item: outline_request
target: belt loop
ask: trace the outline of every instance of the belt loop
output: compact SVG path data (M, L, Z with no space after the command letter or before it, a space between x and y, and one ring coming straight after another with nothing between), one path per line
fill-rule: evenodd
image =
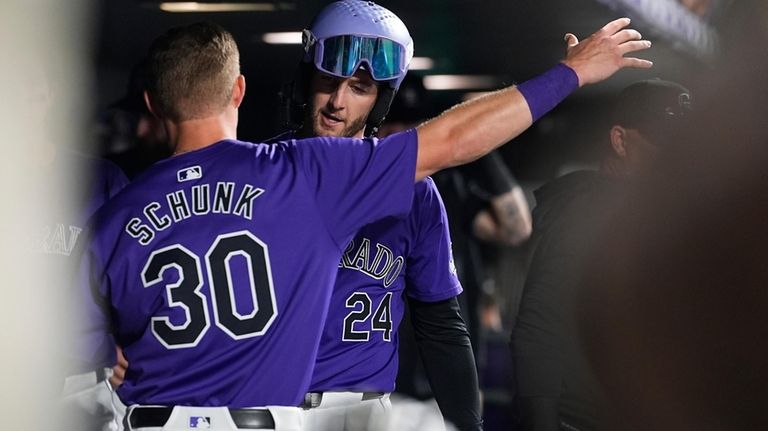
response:
M385 392L364 392L362 395L362 399L360 400L364 401L383 398L386 394Z
M323 393L321 392L307 392L304 397L304 401L302 407L305 409L309 409L319 407L322 401Z
M106 368L100 368L96 370L95 369L95 374L97 383L99 383L108 379L108 373Z
M313 393L310 393L310 404L311 408L315 408L320 406L321 402L322 402L323 394L322 392L317 392Z

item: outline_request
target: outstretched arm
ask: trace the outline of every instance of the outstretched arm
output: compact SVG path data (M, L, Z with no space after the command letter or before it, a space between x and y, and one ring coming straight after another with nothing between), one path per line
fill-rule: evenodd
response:
M611 22L580 43L574 34L566 34L567 52L566 58L552 71L532 80L523 91L517 86L509 87L455 106L437 117L417 127L419 145L416 172L417 180L442 169L467 163L474 160L516 137L529 127L536 118L555 106L572 91L581 86L599 82L609 77L622 68L648 68L652 66L651 61L624 56L629 53L649 48L651 43L642 39L636 30L626 29L630 22L629 18L621 18Z

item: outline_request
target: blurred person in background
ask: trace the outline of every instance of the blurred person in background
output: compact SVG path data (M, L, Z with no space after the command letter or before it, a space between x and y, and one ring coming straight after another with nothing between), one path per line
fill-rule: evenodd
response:
M588 272L590 286L578 297L580 327L589 359L614 408L601 414L613 428L632 431L721 430L755 431L768 429L765 407L768 403L768 327L766 320L768 275L766 271L768 232L768 199L766 169L768 162L768 124L765 120L765 96L768 92L768 5L761 1L734 2L718 30L723 39L720 59L700 77L691 139L683 141L675 158L664 165L663 175L628 191L625 204L605 228Z
M618 210L620 200L630 184L660 171L659 164L676 153L691 112L691 94L686 88L676 83L660 80L646 80L629 85L618 96L612 110L611 127L605 133L608 143L598 171L579 171L565 175L539 188L535 193L537 204L534 210L534 229L532 239L532 256L511 338L516 386L515 393L521 429L525 431L547 431L568 430L589 431L609 429L598 421L599 412L606 407L606 401L587 363L575 329L575 298L584 287L582 277L601 228ZM610 267L610 259L601 263Z

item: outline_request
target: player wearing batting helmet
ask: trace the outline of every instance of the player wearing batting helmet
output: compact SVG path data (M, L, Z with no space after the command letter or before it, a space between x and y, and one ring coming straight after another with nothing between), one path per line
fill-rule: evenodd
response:
M463 430L481 429L478 379L468 332L460 314L457 296L462 291L453 261L447 215L440 195L432 179L428 177L416 183L410 212L406 217L385 219L363 227L346 247L342 256L309 392L303 405L309 409L324 409L345 405L366 404L375 408L389 406L389 393L394 390L398 367L398 329L408 302L419 345L436 399L445 417ZM283 94L288 96L288 112L302 120L294 133L300 136L336 136L360 138L375 134L407 72L414 51L412 39L405 25L393 12L370 1L342 0L326 6L303 33L304 56L295 80ZM328 421L341 421L343 417L310 410L307 416L308 424L317 428L333 428Z

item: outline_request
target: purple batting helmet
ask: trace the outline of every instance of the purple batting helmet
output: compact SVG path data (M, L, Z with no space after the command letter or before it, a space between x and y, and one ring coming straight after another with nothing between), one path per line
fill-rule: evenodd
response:
M296 110L303 110L306 105L308 74L305 69L311 64L318 70L331 75L346 78L352 76L361 66L370 73L373 79L384 84L379 87L379 95L366 123L366 135L374 135L387 113L397 90L405 77L413 55L413 41L404 23L391 11L371 1L353 0L341 0L330 4L320 11L308 29L303 32L304 57L296 81L284 95L289 97L286 111L289 125L297 123L291 119L297 118Z

